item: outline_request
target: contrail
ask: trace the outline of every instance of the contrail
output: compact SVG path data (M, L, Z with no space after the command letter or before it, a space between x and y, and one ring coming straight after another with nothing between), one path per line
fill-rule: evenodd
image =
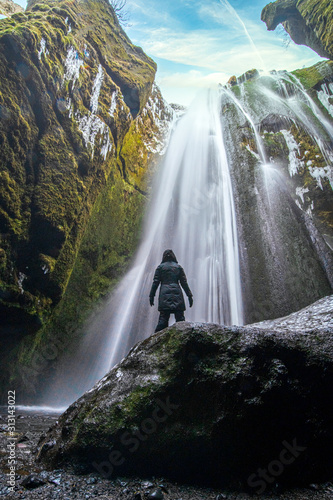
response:
M235 16L241 25L253 49L258 58L259 59L263 69L267 72L267 69L265 64L262 58L247 29L246 26L241 18L237 12L230 4L227 0L219 0L221 5L225 7L233 16Z

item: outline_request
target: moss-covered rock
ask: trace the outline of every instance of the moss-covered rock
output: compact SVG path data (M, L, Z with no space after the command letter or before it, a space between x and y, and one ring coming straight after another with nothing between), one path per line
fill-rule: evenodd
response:
M263 9L261 18L266 23L268 30L273 30L281 23L294 41L295 43L309 46L321 56L332 59L333 55L333 33L332 29L333 17L333 12L332 5L330 0L279 0L270 3Z
M136 345L125 359L67 410L39 442L39 459L49 467L74 468L81 471L96 470L107 477L129 474L149 476L161 475L193 482L204 481L237 488L249 488L256 493L261 485L257 475L259 468L266 468L286 446L296 444L303 450L278 477L273 475L267 486L273 486L277 480L279 484L302 485L331 477L332 464L331 447L333 443L332 408L330 397L333 377L332 336L332 297L327 297L312 306L289 317L266 324L240 328L206 324L178 323L152 336Z
M222 112L224 116L224 136L232 176L238 226L244 310L245 322L251 322L287 314L331 292L333 284L333 257L331 245L333 212L333 197L331 168L329 164L332 123L328 99L333 78L331 62L323 62L313 67L292 73L284 72L272 72L270 76L255 74L254 78L238 80L238 84L229 88L222 98Z
M4 15L8 17L16 13L23 12L24 9L18 4L13 2L12 0L0 0L0 14Z

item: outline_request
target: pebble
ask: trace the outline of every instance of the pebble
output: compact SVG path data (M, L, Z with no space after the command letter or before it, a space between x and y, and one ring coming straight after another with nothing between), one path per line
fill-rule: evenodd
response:
M160 488L156 488L158 489L155 489L151 492L150 492L148 496L148 500L162 500L164 499L164 495L161 489Z
M24 487L28 489L32 489L37 488L45 484L46 484L45 481L40 478L39 477L32 474L22 480L20 484Z
M94 477L90 478L87 480L87 484L89 485L98 483L97 482L97 479Z
M154 484L152 482L146 481L142 483L142 485L145 489L149 489L154 487Z

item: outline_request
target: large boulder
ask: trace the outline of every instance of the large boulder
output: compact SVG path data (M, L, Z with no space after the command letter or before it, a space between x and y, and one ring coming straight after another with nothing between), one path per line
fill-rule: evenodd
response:
M333 409L331 398L333 379L333 295L287 318L247 327L227 327L211 324L177 323L137 344L123 361L115 367L92 389L71 405L39 443L38 459L50 467L70 467L81 471L96 470L105 476L129 474L162 475L189 481L205 481L260 492L276 483L299 485L332 477Z
M320 55L327 58L332 59L333 53L333 47L332 42L333 36L331 26L332 26L333 14L332 4L330 0L279 0L270 3L263 9L261 19L266 23L268 30L274 30L281 23L294 41L295 43L309 46Z

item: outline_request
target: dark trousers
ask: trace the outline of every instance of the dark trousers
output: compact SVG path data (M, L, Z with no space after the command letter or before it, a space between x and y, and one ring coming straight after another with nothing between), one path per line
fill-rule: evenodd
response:
M160 311L160 314L158 323L156 327L155 332L157 332L164 329L164 328L168 327L169 317L170 319L170 315L172 312L175 316L175 318L176 322L183 321L185 321L184 311L176 311L162 310L164 311Z

